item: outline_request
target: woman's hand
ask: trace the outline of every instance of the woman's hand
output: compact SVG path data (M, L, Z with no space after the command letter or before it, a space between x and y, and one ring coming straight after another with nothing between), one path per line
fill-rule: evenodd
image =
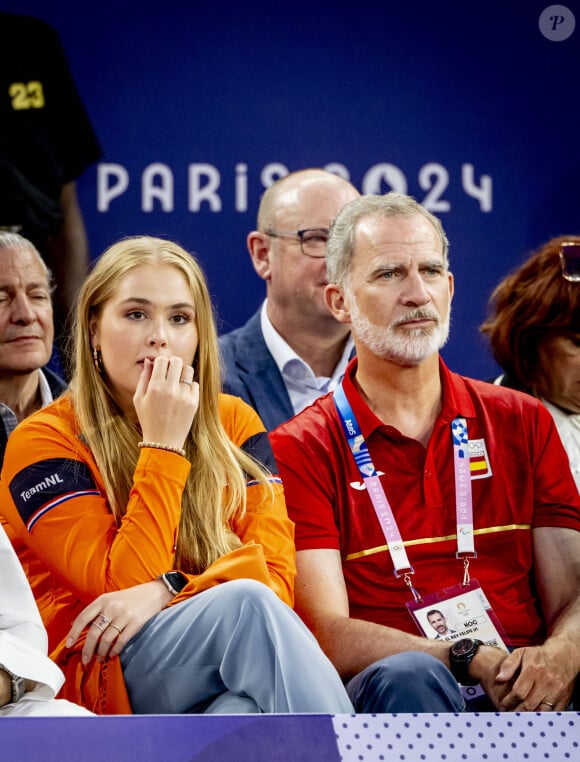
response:
M163 444L181 449L190 430L199 405L199 384L193 380L194 370L191 366L185 365L181 358L174 356L170 358L159 356L153 361L146 359L133 399L134 406L141 426L143 440Z
M171 594L161 580L153 581L121 590L101 595L85 608L75 619L67 636L66 645L69 649L75 644L83 630L88 626L86 639L82 652L82 663L87 665L95 655L97 662L117 656L130 639L154 616L161 611L171 599Z

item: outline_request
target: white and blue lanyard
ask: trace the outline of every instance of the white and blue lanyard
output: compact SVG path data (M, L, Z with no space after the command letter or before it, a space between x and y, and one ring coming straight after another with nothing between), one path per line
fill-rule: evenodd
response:
M344 433L368 493L385 538L392 561L396 578L403 576L416 601L421 600L421 596L411 583L410 575L414 574L414 570L409 561L399 528L382 484L372 461L367 445L341 383L332 394L342 425ZM456 557L464 559L464 585L469 581L468 568L470 557L475 558L473 523L473 512L467 425L466 420L456 416L451 425L454 459L456 506L457 540L457 550Z

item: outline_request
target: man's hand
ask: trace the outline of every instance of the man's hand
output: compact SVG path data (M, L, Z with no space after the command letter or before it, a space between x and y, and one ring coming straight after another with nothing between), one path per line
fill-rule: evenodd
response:
M508 656L505 650L495 647L487 645L482 645L477 652L472 661L469 670L469 674L473 679L477 679L496 708L501 711L501 704L505 696L509 692L510 686L505 684L497 682L497 676Z
M548 640L544 645L516 649L505 659L496 677L496 685L509 688L498 705L498 709L510 711L564 711L570 702L574 686L575 674L569 663L565 653L559 652Z

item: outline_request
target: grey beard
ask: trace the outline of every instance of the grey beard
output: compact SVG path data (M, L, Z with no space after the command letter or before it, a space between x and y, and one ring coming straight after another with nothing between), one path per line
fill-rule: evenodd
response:
M385 328L372 323L361 312L357 302L353 296L351 310L351 323L352 331L360 342L376 356L402 366L416 366L441 349L448 340L450 324L450 313L442 323L438 314L431 310L418 308L410 311L405 317L394 322ZM400 330L398 326L406 321L421 318L429 318L437 321L433 327L429 328L406 329Z

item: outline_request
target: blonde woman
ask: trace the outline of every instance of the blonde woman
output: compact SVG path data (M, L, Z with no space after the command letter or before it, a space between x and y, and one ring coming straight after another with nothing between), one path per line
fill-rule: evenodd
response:
M69 394L24 422L10 437L2 473L0 500L19 556L29 578L49 634L51 655L67 676L63 695L99 713L268 712L348 712L353 711L337 673L292 609L295 569L293 526L286 514L283 492L264 428L256 414L240 399L220 394L220 367L213 311L203 273L193 257L173 242L147 237L123 239L103 253L79 293L75 327L75 361Z

